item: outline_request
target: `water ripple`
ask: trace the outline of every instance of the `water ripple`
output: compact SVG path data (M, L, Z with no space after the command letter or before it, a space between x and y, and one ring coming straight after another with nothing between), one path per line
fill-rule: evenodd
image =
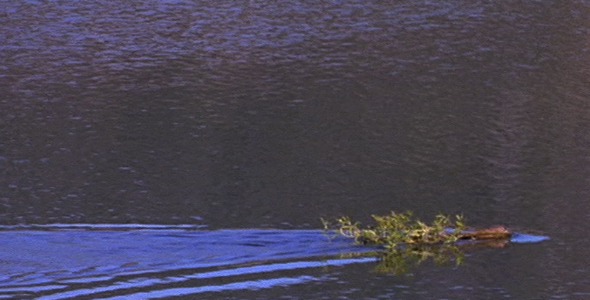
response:
M287 285L321 279L306 274L284 277L282 272L308 269L357 263L373 262L376 258L336 258L337 254L373 250L353 247L348 240L329 240L320 230L228 230L206 231L187 225L165 225L71 224L28 226L4 226L0 232L0 242L5 245L0 253L3 273L0 279L0 293L21 299L34 296L38 299L65 299L84 296L103 297L109 292L114 292L118 295L126 295L130 289L134 291L129 299L149 299L172 293L200 293L208 291L247 288L261 288L278 285ZM175 285L188 281L193 288L178 290ZM248 275L257 276L257 280L246 280L243 275ZM227 285L227 280L221 278L232 278L233 283Z

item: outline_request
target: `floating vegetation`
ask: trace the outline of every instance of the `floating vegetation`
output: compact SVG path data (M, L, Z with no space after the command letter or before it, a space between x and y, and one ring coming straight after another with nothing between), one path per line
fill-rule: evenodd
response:
M458 266L463 260L462 248L473 246L475 243L466 243L462 241L478 241L477 245L500 247L505 245L512 234L504 227L493 227L481 230L468 230L463 218L460 214L453 217L441 214L437 215L431 223L425 223L414 217L412 212L408 211L403 213L392 212L388 215L382 216L372 215L376 224L373 226L361 227L360 223L352 221L349 217L339 217L333 223L322 219L324 229L345 237L354 239L355 243L367 245L381 245L386 249L378 254L382 261L377 267L376 271L400 274L406 273L411 267L429 259L438 264L454 261Z

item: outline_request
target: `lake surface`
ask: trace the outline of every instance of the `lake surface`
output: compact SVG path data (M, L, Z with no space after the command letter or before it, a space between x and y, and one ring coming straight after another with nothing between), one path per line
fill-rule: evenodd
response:
M451 299L455 298L584 299L590 296L589 220L590 212L590 5L589 1L457 1L440 3L433 1L208 1L0 1L0 223L8 227L0 233L2 241L0 275L21 276L30 285L28 272L45 287L63 281L62 271L112 276L114 281L81 282L80 287L91 288L123 282L128 262L132 273L146 267L155 286L170 276L192 279L173 281L179 295L193 287L243 285L249 288L228 288L223 295L226 299ZM406 276L375 273L375 258L359 258L363 263L326 263L350 251L314 238L323 218L347 215L367 223L372 215L392 211L412 210L425 220L438 213L463 214L472 226L503 224L522 232L550 236L548 241L469 252L463 267L422 265ZM311 256L300 247L293 256L275 257L273 247L260 247L261 255L248 264L311 263L309 269L282 269L266 277L240 271L240 242L230 243L206 255L199 251L178 269L166 266L174 260L175 239L146 237L141 226L117 231L88 229L48 230L31 224L54 226L58 224L156 224L160 231L184 225L238 242L245 229L254 239L265 237L261 230L276 230L279 239L326 248ZM120 238L120 244L78 252L99 262L76 260L70 266L66 257L44 262L42 255L50 240L77 248L87 239L100 241ZM193 275L207 273L206 264L228 265L237 275L227 282L217 277L211 284L193 283ZM106 254L109 248L127 258L143 255L136 243L160 244L162 259L152 253L136 261ZM128 290L105 291L104 298L128 295ZM0 284L0 289L15 285L11 280ZM27 267L29 257L35 262L34 272Z
M227 299L242 298L249 294L260 296L261 290L303 289L304 293L297 292L295 296L287 292L283 297L307 297L306 299L349 297L357 298L356 294L365 295L369 282L375 276L369 271L363 273L372 275L358 282L342 282L342 271L350 265L367 264L382 276L392 272L378 272L380 260L372 253L381 249L373 246L354 246L349 239L335 238L320 230L271 230L251 229L206 231L190 225L108 224L55 224L51 225L34 225L4 226L0 232L2 272L0 279L0 299L160 299L164 298L187 299ZM517 234L510 239L513 244L545 241L547 237ZM309 286L328 290L306 294Z

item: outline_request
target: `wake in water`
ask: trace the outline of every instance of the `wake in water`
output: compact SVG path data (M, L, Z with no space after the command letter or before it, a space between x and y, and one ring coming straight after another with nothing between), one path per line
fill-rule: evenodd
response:
M54 224L50 225L0 226L0 242L3 246L0 256L0 299L154 299L235 290L268 288L278 286L287 286L325 280L329 277L326 273L309 272L314 269L360 263L376 262L378 257L362 255L378 248L353 245L349 239L340 238L330 239L321 230L202 230L199 226L187 225ZM546 237L515 234L511 242L538 242Z
M364 250L353 246L350 241L342 239L330 240L319 230L227 230L207 231L191 225L169 225L58 224L54 225L8 226L0 227L0 242L3 246L0 256L2 275L0 279L0 299L133 299L147 299L228 290L262 288L280 285L289 285L318 280L322 278L302 274L283 276L281 271L314 268L375 261L377 258L361 258L339 259L338 254Z

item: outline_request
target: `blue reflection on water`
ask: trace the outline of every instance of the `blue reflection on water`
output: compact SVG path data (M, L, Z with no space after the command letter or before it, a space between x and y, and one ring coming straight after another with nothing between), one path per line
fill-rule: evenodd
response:
M0 294L11 299L22 299L34 296L44 300L86 297L113 299L146 299L229 290L256 289L326 280L326 276L310 270L324 267L373 262L378 261L377 257L362 257L358 253L374 251L375 247L362 247L353 245L349 239L340 238L330 239L321 230L203 230L191 225L163 225L58 224L50 225L10 226L0 227L0 260L2 271L0 279ZM510 242L519 243L541 242L549 237L516 233Z
M39 298L38 299L48 300L61 299L86 295L95 294L101 292L113 291L154 286L158 284L167 284L176 283L193 279L215 278L251 274L257 274L285 270L291 270L332 266L338 266L357 263L375 262L376 258L367 257L365 258L343 259L333 259L322 261L308 261L285 263L277 263L252 267L238 268L219 271L200 273L185 276L169 277L158 279L136 279L131 281L121 282L110 286L79 290L68 291L63 293L54 294ZM303 275L295 277L283 277L257 280L241 281L229 284L217 285L208 285L195 287L177 288L167 288L112 297L101 299L151 299L169 296L175 296L191 294L229 290L270 288L268 287L280 286L305 283L305 282L321 280L321 278Z
M136 299L153 299L174 296L190 295L207 292L217 292L229 290L252 289L268 288L276 286L281 286L306 283L307 282L316 280L316 278L309 276L300 276L296 277L285 277L262 280L253 280L213 286L179 288L173 288L147 292L142 292L128 295L97 299L98 300L113 300Z
M551 239L548 236L536 235L518 233L514 233L511 238L511 242L516 243L536 243Z
M109 292L125 296L127 288L140 289L141 298L158 297L170 289L169 293L197 293L207 291L286 285L321 279L304 274L297 276L285 276L277 272L375 261L375 258L355 258L341 259L335 258L338 254L373 250L369 248L356 247L344 239L328 239L321 230L224 230L208 231L189 226L141 225L78 224L68 225L59 224L55 225L34 225L23 227L5 226L0 233L2 272L0 279L0 294L17 299L27 298L33 294L40 299L63 299ZM179 290L168 285L191 280L191 288ZM238 278L249 274L260 277L255 280ZM219 278L231 278L218 283Z

